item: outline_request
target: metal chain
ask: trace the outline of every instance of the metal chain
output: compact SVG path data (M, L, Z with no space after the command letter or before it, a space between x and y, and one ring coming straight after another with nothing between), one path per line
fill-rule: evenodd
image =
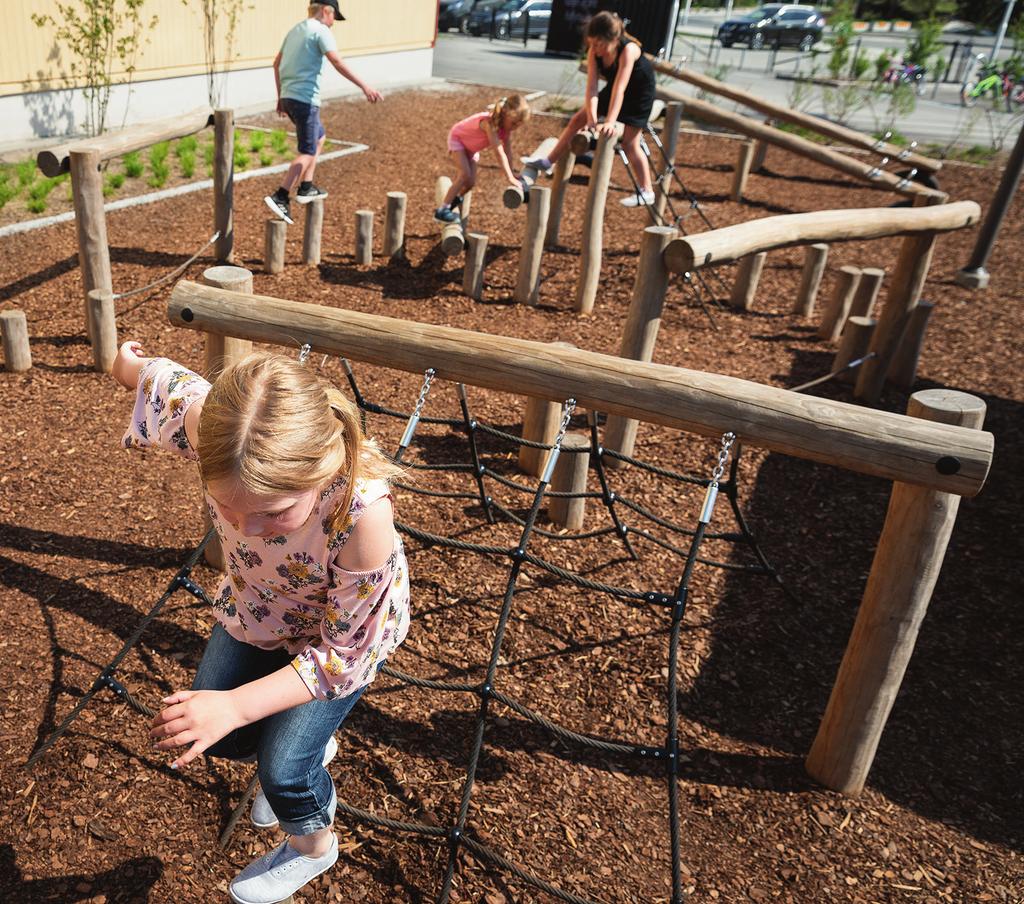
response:
M575 398L567 398L563 404L563 412L559 430L553 444L556 447L560 447L563 440L572 416L575 410L576 402Z
M712 484L718 487L719 481L725 470L729 457L731 448L736 439L736 435L731 432L726 432L722 437L721 444L716 465L712 473Z
M412 419L418 420L427 399L435 372L434 368L428 368L424 373L424 377L417 402L412 415Z
M306 363L311 352L311 345L305 342L300 348L298 360L301 365Z

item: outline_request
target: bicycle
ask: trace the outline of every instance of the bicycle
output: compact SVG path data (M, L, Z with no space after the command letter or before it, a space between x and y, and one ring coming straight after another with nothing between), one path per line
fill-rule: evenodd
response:
M894 88L901 84L908 86L918 95L923 95L926 89L925 80L926 70L915 63L903 60L898 62L894 61L882 78L883 83Z
M998 106L1003 101L1007 111L1012 113L1024 109L1024 85L1019 81L1015 83L1009 72L1005 70L999 70L993 63L989 62L981 65L978 71L977 80L968 79L961 85L960 98L963 107L974 107L982 96L990 93L993 106ZM984 60L984 56L979 56L978 61Z

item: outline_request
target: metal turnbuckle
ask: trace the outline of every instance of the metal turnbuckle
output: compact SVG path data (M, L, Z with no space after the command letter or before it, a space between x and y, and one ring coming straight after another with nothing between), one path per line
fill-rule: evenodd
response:
M568 397L563 404L563 411L560 426L551 450L541 479L543 483L547 484L551 482L555 466L559 457L561 445L576 406L576 400Z

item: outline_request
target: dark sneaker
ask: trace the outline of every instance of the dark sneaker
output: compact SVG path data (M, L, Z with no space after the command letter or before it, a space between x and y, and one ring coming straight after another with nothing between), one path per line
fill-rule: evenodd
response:
M326 199L329 193L312 184L309 188L304 190L301 187L296 193L296 201L301 204L307 204L319 199Z
M437 221L447 223L454 223L459 221L459 216L454 210L449 207L442 207L435 210L434 215L434 219Z
M288 224L293 224L294 222L290 215L290 207L288 199L282 199L274 195L269 195L264 198L265 204L275 215Z
M461 212L464 200L464 196L458 195L451 201L450 208L454 210L457 208Z

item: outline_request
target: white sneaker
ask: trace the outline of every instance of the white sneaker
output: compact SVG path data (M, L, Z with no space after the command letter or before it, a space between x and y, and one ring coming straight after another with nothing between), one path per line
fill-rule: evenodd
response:
M278 818L274 813L262 789L259 788L253 800L251 811L251 822L258 828L275 828L278 824ZM323 766L327 765L336 757L338 750L338 744L333 734L328 741L324 751Z
M621 199L620 203L626 207L635 207L652 205L655 201L655 192L652 190L636 193Z
M253 861L230 883L229 890L232 900L238 904L276 904L283 901L310 881L332 867L337 861L339 854L337 837L332 834L331 847L323 856L314 858L304 856L289 845L287 840L264 856Z

